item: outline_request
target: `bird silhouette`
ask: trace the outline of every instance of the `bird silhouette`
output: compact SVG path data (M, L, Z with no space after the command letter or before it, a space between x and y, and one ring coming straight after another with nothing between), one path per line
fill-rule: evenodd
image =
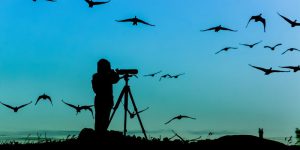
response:
M278 44L277 44L274 46L273 47L269 46L264 46L264 48L268 48L272 50L273 52L275 49L275 48L283 44L280 43Z
M109 0L110 1L100 2L95 2L91 0L85 0L85 2L87 2L90 8L93 8L94 5L98 5L105 4L111 1Z
M139 23L140 23L151 26L155 26L155 25L150 24L140 19L135 16L136 17L122 20L115 20L118 22L132 22L133 24L133 25L137 26L138 24Z
M166 75L162 75L159 80L160 82L162 78L168 78L166 77L171 78L173 77L169 74L164 74Z
M183 115L179 115L175 117L165 123L165 124L169 124L171 121L176 120L174 119L180 120L184 118L187 118L195 120L196 118L191 117Z
M239 49L235 47L226 47L215 53L216 54L217 54L223 51L227 52L228 50L233 49Z
M288 49L282 53L282 55L289 51L292 51L290 52L295 51L300 51L299 49L295 48L290 48Z
M233 30L228 28L223 27L220 25L218 26L203 30L200 30L203 32L213 30L216 32L218 32L222 30L227 31L237 32L237 30Z
M32 101L30 101L30 102L23 105L17 106L18 107L13 107L7 104L0 102L1 104L11 109L15 112L18 112L18 110L32 103Z
M241 44L239 45L248 46L250 48L252 48L258 44L262 42L263 41L259 41L259 42L252 44Z
M296 66L283 66L279 68L285 68L293 70L295 72L300 71L300 65Z
M81 105L76 106L72 104L66 102L62 100L63 103L75 109L76 110L76 114L77 116L79 112L80 114L81 110L88 110L91 112L93 119L94 117L93 111L91 107L95 106L93 105L87 105L79 106Z
M250 66L257 69L262 71L265 72L265 75L268 75L272 73L281 72L289 72L291 71L286 71L276 70L272 70L272 67L269 69L264 68L251 65L250 63L249 66Z
M45 1L52 2L56 2L56 0L47 0Z
M153 77L158 74L162 72L163 71L159 71L157 72L145 75L143 76L145 77L149 77L147 76Z
M266 19L262 17L262 14L260 14L256 16L252 16L249 20L246 26L246 28L247 28L251 20L254 20L256 22L261 22L262 23L264 28L264 32L266 32Z
M184 75L186 73L179 73L181 74L173 75L172 74L171 78L178 78L180 76Z
M280 16L292 26L290 27L293 27L300 26L300 23L297 23L297 20L295 20L293 21L284 16L279 13L277 14Z
M39 96L36 101L35 105L37 105L37 103L41 100L49 100L52 106L53 106L53 104L50 96L49 96L44 93L44 94Z
M128 112L131 119L133 119L136 115L141 113L147 110L148 109L150 108L148 107L140 111L136 112L130 112L127 108L127 112Z

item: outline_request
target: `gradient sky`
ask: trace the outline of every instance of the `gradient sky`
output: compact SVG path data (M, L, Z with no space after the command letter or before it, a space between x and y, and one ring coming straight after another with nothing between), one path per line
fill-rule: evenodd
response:
M130 83L135 100L140 109L151 107L147 111L141 114L146 130L157 131L174 129L187 138L190 132L202 131L225 131L241 134L251 134L256 135L259 127L265 129L265 136L287 136L294 135L294 129L300 125L300 98L299 91L300 75L296 73L280 73L266 76L261 72L248 66L250 64L270 68L285 65L298 65L300 54L296 52L280 55L285 49L292 47L300 48L300 28L291 28L288 23L278 16L277 12L292 19L300 19L299 11L300 1L296 0L253 0L249 1L227 0L188 0L184 1L174 0L113 0L107 4L91 8L82 0L59 0L55 3L50 3L43 0L34 3L30 0L1 0L0 11L0 98L2 102L14 105L20 105L29 101L35 101L37 97L45 92L51 96L54 102L53 108L49 103L40 103L36 106L31 105L15 113L0 105L1 131L48 130L80 130L85 127L93 127L94 122L89 112L83 112L77 116L72 109L61 103L61 99L74 104L93 104L94 94L91 87L91 77L95 73L97 61L102 58L110 60L113 68L139 68L139 79L133 78ZM141 75L155 72L160 70L169 74L187 73L177 79L170 79L159 82L158 78L146 78ZM156 26L152 27L143 25L133 26L129 23L118 23L114 20L129 18L136 16ZM250 16L260 13L267 19L267 30L265 34L261 24L252 22L245 28ZM123 130L123 110L119 109L110 127L114 130ZM240 31L236 32L200 32L200 30L219 25L220 24ZM183 120L164 125L166 121L179 114L188 115L198 118L196 120ZM217 55L213 53L227 46L236 46L240 49ZM262 40L264 41L252 50L239 45L239 43L254 43ZM113 87L116 100L125 82L121 81ZM134 119L129 121L128 130L139 130L138 121ZM263 45L274 45L278 43L284 44L275 51L264 49ZM194 134L189 137L199 137Z

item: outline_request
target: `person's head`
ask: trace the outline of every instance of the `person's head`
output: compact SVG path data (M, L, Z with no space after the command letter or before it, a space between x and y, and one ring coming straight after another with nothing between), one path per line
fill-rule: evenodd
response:
M100 73L107 73L111 71L111 69L110 62L108 60L104 59L100 59L98 62L97 67L97 72Z

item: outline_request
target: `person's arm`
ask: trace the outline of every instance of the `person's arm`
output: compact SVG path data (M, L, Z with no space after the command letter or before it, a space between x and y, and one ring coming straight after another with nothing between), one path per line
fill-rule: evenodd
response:
M120 79L119 75L113 70L111 72L111 80L112 84L113 84L117 83Z

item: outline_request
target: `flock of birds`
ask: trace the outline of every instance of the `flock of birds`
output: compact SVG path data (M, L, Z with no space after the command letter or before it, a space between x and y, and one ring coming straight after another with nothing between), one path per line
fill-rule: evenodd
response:
M262 24L263 30L266 33L266 27L267 23L266 19L260 14L255 16L251 16L246 25L246 29L248 27L251 21L257 22ZM86 105L82 106L78 105L76 106L72 104L66 102L62 100L63 103L67 105L76 110L77 115L82 110L89 110L92 114L93 118L94 117L92 108L95 105ZM121 20L114 20L117 22L130 22L136 26L140 23L150 26L156 26L140 19L135 16L134 18L130 18ZM234 30L221 25L213 27L207 29L201 30L202 32L211 31L217 32L222 31L238 32L238 30ZM289 71L275 70L271 68L265 68L256 66L249 64L249 66L264 72L266 76L267 75L277 72L291 72ZM184 115L179 115L172 118L164 124L168 125L170 123L175 120L187 119L191 119L195 120L196 118ZM84 0L88 5L88 7L92 8L97 5L108 4L110 1L98 2L91 0ZM296 19L294 21L278 13L278 15L293 27L300 26L300 22L299 24ZM160 76L159 81L163 79L169 78L178 78L186 73L181 73L176 75L164 74ZM7 104L0 102L3 105L11 109L16 112L20 109L32 103L32 102L27 103L21 106L13 107ZM280 68L288 69L292 70L296 72L300 70L300 65L296 66L281 66ZM139 113L146 111L149 107L137 112L133 112L126 110L128 112L131 119L135 117ZM237 47L225 47L214 54L218 54L221 52L227 52L230 50L234 50L239 48ZM36 101L35 105L42 99L48 100L52 103L51 98L43 93ZM240 45L252 48L263 42L261 41L251 44L240 43ZM267 45L263 48L269 49L273 51L283 44L280 43L273 46L269 46ZM300 51L299 49L295 48L289 48L280 54L285 55L287 52ZM163 71L159 71L151 74L144 75L144 77L154 77ZM57 2L57 0L45 0L51 2ZM38 0L33 0L34 3ZM211 132L209 134L213 135ZM176 135L179 137L177 133Z
M82 111L80 110L88 110L91 112L93 119L94 117L94 116L92 108L95 105L82 105L84 106L77 105L77 106L66 102L62 100L63 103L67 105L76 110L76 115ZM18 112L21 108L23 108L28 105L32 103L32 101L31 101L27 103L19 106L12 106L5 103L1 102L0 103L6 107L13 110L14 112ZM35 103L36 106L41 100L45 101L49 101L53 107L53 105L52 100L50 96L49 96L44 93L45 94L40 95L37 99Z

